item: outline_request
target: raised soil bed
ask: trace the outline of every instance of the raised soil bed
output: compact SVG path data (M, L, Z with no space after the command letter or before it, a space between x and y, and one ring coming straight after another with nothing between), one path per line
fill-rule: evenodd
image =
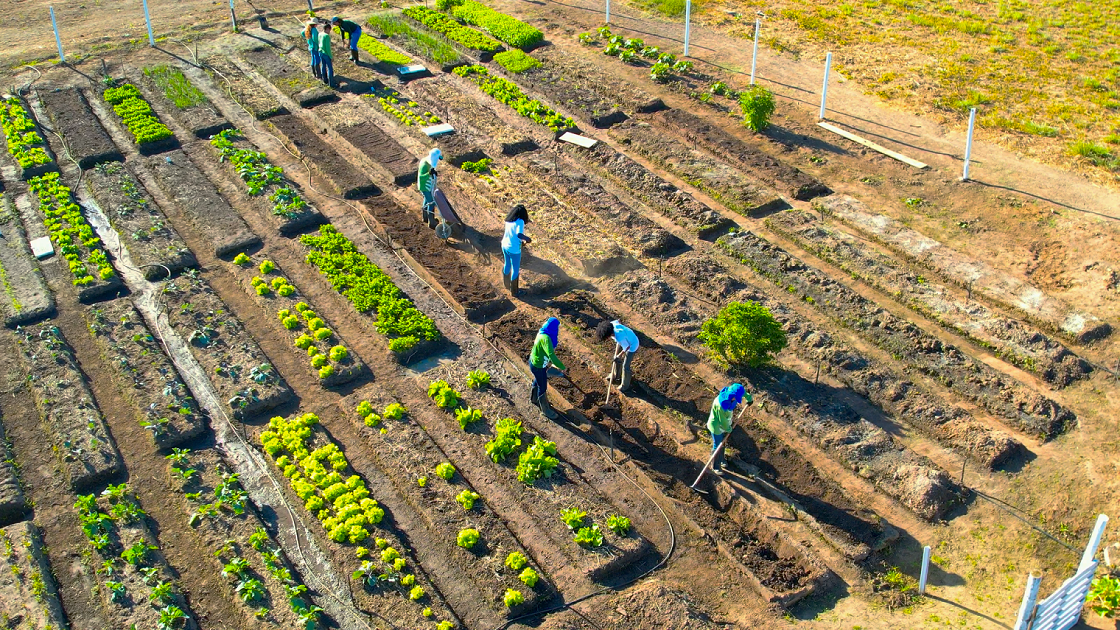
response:
M719 157L743 172L752 174L762 179L782 193L798 200L807 200L830 194L831 190L817 179L775 158L742 139L683 110L670 109L655 114L650 118L660 130L676 135L691 145L698 146Z
M88 102L80 89L72 87L59 87L61 88L35 90L36 94L54 126L54 130L62 136L65 142L65 150L69 157L77 162L82 169L87 169L98 163L108 161L123 161L124 157L92 111Z
M301 107L307 108L319 104L339 100L335 92L316 79L303 68L296 66L270 48L262 47L243 52L243 58L270 83ZM338 52L343 53L343 45L338 41Z
M145 71L143 78L137 84L143 88L150 103L164 111L170 112L180 125L187 129L191 134L200 139L207 139L225 129L233 127L231 123L225 118L209 100L200 104L183 107L177 106L154 81ZM183 76L189 82L189 77Z
M331 146L327 141L309 127L298 117L292 114L284 114L270 118L268 122L275 131L292 147L318 171L321 176L331 185L335 192L347 199L358 199L380 194L380 189L363 173L349 162Z
M219 55L205 59L205 63L215 84L237 104L242 107L258 120L264 120L280 114L287 113L287 109L272 97L227 57Z
M35 394L35 400L45 431L53 441L55 453L62 461L62 467L72 487L77 490L92 486L121 472L124 466L71 348L59 329L52 324L20 329L15 334L28 375L27 380Z
M4 325L11 327L28 324L52 315L55 311L55 300L28 246L28 240L21 221L7 194L0 194L0 269L0 281L2 292L0 299L0 312L4 317Z
M164 278L170 273L198 264L195 256L167 220L163 213L126 164L112 162L99 164L88 172L85 179L87 188L116 231L120 234L122 243L128 250L132 263L141 268L146 279L153 280Z
M580 55L573 54L554 46L548 46L534 51L534 55L542 64L539 69L546 71L561 85L570 86L570 91L577 94L582 93L586 90L597 94L599 103L619 103L618 107L631 114L644 114L665 110L667 107L662 99L634 86L614 72L604 69L604 64L594 62ZM567 100L561 98L554 101L567 105ZM586 98L577 97L581 104Z
M397 186L406 187L416 183L418 160L395 140L371 122L366 121L352 126L337 128L338 133L351 144L373 161L385 167L393 177Z
M237 251L242 251L261 242L241 217L219 193L215 187L182 150L175 150L165 155L142 158L157 183L166 195L176 202L179 208L190 220L194 228L212 244L216 255L221 256Z
M476 139L478 144L494 154L512 156L539 149L538 143L507 123L488 106L482 105L465 91L471 89L465 81L457 82L455 76L437 76L431 78L415 80L409 84L408 89L425 110L438 114L442 120L455 126L457 135L465 132ZM482 94L483 98L491 98Z
M0 554L0 617L12 624L11 628L67 628L66 618L61 605L54 576L44 544L36 526L31 521L24 521L0 529L0 545L6 551Z
M13 455L8 446L7 442L0 442L0 455L3 459L0 463L0 526L8 525L22 518L26 511L27 507L14 463ZM4 438L3 427L0 423L0 439Z
M157 446L162 449L178 446L202 433L206 428L206 421L190 391L180 378L177 371L128 298L119 298L87 307L84 314L90 331L101 350L102 354L121 390L137 412L137 421L150 430Z
M719 244L734 256L783 288L791 287L830 318L855 331L899 360L936 379L950 389L1030 435L1052 438L1073 427L1077 418L1070 410L1012 380L909 322L895 316L847 287L806 265L783 250L751 233L744 231L720 237Z
M165 283L162 292L169 324L188 344L193 355L208 375L220 399L225 402L225 407L235 418L248 418L284 403L293 398L293 392L275 369L254 340L210 286L201 278L184 275Z

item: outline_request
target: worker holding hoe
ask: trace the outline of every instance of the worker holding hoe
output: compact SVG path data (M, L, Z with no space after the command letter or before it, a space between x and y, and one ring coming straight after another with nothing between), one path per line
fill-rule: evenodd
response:
M435 196L437 172L436 168L442 156L440 149L434 147L426 158L421 160L418 168L417 187L423 196L423 203L422 207L423 219L430 227L435 227Z
M559 320L551 316L540 329L536 337L529 356L530 370L534 378L530 398L530 402L540 408L542 415L549 419L554 419L559 416L551 407L547 397L547 389L548 369L550 365L554 365L563 372L567 369L554 352L558 344Z
M334 17L331 21L332 25L338 28L344 43L349 42L349 49L352 62L357 64L359 60L358 51L358 43L362 33L362 29L358 23L338 17Z
M621 371L621 379L618 389L619 393L629 391L632 373L631 364L634 354L639 350L639 341L633 330L621 324L619 320L609 321L604 320L597 325L595 333L596 340L601 342L612 336L616 342L609 381L609 383L614 383L616 377Z
M711 464L712 471L719 476L723 476L724 455L720 448L733 426L734 411L741 402L745 401L749 406L753 401L752 396L745 390L744 386L738 383L734 383L722 389L713 402L708 420L707 427L712 437L713 458Z

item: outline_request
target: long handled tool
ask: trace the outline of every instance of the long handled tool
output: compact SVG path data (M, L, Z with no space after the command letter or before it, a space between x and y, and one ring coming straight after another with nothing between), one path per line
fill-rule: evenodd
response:
M724 448L728 441L726 437L714 451L694 482L689 488L701 494L707 494L707 492L696 487L712 464L718 455ZM740 411L735 420L738 421L749 405L745 405Z
M611 389L613 385L613 378L620 354L621 346L616 343L615 352L612 359L611 372L607 380L607 389L605 402L603 404L604 407L609 404ZM622 376L620 373L620 385Z

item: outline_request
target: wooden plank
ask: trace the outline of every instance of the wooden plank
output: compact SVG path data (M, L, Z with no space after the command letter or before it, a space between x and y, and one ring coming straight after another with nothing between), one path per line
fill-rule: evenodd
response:
M589 138L576 134L566 132L560 136L559 140L573 144L581 147L590 149L595 146L598 142L597 140Z
M914 167L920 169L927 169L928 165L917 160L913 159L891 150L869 140L863 138L826 122L818 122L817 125L852 141Z

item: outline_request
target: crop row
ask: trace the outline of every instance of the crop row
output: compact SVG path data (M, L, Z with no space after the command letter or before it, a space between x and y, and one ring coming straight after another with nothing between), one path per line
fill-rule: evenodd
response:
M46 150L46 144L38 132L34 121L28 114L21 101L13 96L0 100L0 120L6 139L8 151L22 169L27 171L37 166L52 164L53 160Z
M51 239L68 263L68 269L74 278L72 282L75 286L83 287L113 280L116 274L101 246L101 242L85 219L79 207L73 200L71 190L61 182L58 172L52 172L29 180L30 191L36 195L40 210L45 217L44 224L48 229ZM94 268L91 274L90 265Z
M9 627L46 628L66 628L65 617L57 594L56 585L43 542L36 526L31 521L23 521L0 529L0 590L5 596L0 605L0 611Z
M120 118L133 137L137 145L143 149L144 145L148 145L173 137L172 133L164 124L160 122L154 111L136 86L129 83L125 83L118 86L106 89L103 93L103 98L113 106L114 111Z
M439 64L455 64L463 58L450 43L446 41L416 29L399 14L395 13L378 13L370 16L367 20L367 24L372 31L380 32L382 36L390 39L410 52L427 58ZM367 38L363 37L359 42L359 46Z
M431 319L416 309L412 301L405 297L389 276L362 254L351 241L331 225L320 226L319 235L309 234L301 237L300 241L311 249L306 260L327 277L334 289L341 293L362 313L377 311L375 326L378 332L390 338L389 349L397 353L407 352L421 342L439 340L441 336Z
M494 61L510 72L516 74L520 74L532 69L541 66L540 62L519 49L513 49L494 55Z
M379 40L372 36L363 34L363 36L359 39L358 46L382 62L398 65L407 65L413 61L410 57L391 48Z
M404 15L415 20L453 41L469 49L485 52L495 52L503 49L499 42L479 32L460 24L452 18L437 11L420 6L411 6L403 10Z
M492 76L487 68L478 64L455 68L454 73L467 79L474 83L485 93L513 109L523 116L547 127L553 132L557 132L575 127L575 123L572 119L565 117L546 106L538 100L529 98L515 83L500 77Z
M378 88L374 87L372 96L376 97L383 110L390 114L403 124L409 126L425 126L439 124L442 119L430 111L424 111L423 116L418 113L422 106L418 103L401 95L401 93L391 88Z
M520 20L494 10L474 0L450 0L449 5L451 15L469 24L480 27L496 38L510 45L520 49L528 48L542 42L545 37L540 30Z

